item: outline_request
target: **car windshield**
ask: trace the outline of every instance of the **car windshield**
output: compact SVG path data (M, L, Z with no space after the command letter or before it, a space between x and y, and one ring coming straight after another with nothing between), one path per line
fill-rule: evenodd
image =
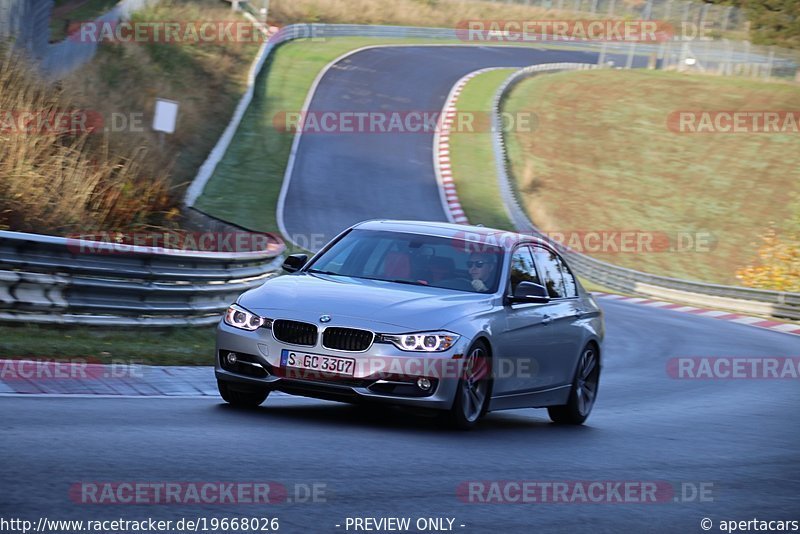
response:
M461 239L395 232L361 230L356 229L344 236L308 267L307 272L370 279L480 293L494 292L497 288L503 251L500 247L469 242Z

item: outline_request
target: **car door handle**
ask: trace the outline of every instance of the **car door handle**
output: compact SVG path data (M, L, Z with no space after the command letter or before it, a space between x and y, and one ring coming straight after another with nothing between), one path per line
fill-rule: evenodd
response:
M547 325L551 323L552 319L553 318L549 315L543 315L542 317L542 321L541 321L543 325Z
M586 315L587 313L585 310L579 309L575 311L575 315L574 316L579 319Z

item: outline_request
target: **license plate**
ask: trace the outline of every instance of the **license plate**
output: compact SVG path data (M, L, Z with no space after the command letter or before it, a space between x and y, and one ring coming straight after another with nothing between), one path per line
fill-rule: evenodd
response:
M283 349L281 353L281 367L311 370L340 375L353 376L355 369L355 359L333 356L320 355L304 353Z

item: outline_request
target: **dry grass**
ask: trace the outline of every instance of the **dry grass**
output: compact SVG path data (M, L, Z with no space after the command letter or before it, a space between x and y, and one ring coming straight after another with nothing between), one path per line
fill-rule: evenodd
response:
M31 74L34 70L19 57L0 56L0 111L15 113L33 111L40 115L63 110L84 110L111 126L113 117L123 117L129 124L120 131L96 132L90 135L66 131L58 135L22 134L0 126L0 229L49 233L85 232L175 227L183 185L190 181L223 131L245 87L247 71L259 45L232 43L205 43L200 45L104 44L95 59L53 87ZM167 0L136 15L137 20L172 21L242 20L219 0ZM180 101L181 109L176 133L160 144L158 136L150 128L156 97Z
M101 135L89 133L82 127L61 128L47 132L39 128L21 128L20 113L33 113L36 117L53 116L66 110L81 110L67 90L51 88L30 74L26 61L3 53L0 62L0 108L3 112L4 125L0 133L0 227L23 231L40 231L44 229L58 232L129 228L149 225L173 204L164 172L149 172L147 151L143 148L133 149L116 146Z
M71 75L64 83L70 87L81 101L88 103L105 117L116 113L127 117L133 114L145 117L144 131L136 132L125 131L113 136L122 143L147 146L161 168L169 167L172 184L180 187L190 182L225 128L246 86L247 73L260 45L251 43L209 42L200 44L126 44L104 45L94 60ZM136 13L134 21L247 21L233 12L227 4L218 0L163 0L158 5ZM160 146L158 135L149 129L157 97L180 102L180 110L175 134L166 136L164 146Z

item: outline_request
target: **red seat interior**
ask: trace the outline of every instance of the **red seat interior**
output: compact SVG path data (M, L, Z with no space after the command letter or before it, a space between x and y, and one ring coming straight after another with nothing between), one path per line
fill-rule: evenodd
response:
M411 264L409 255L401 252L389 252L386 257L384 264L384 277L390 279L406 279L410 278L411 272Z

